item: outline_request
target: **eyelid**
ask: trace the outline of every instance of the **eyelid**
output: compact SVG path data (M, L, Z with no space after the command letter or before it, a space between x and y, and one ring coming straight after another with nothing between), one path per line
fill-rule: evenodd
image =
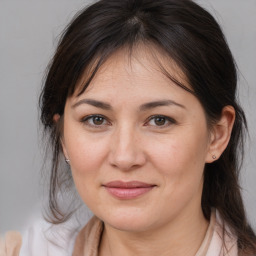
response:
M107 118L103 115L99 114L90 114L92 115L88 115L82 118L81 121L84 125L95 128L102 128L104 126L109 125L111 124ZM89 124L88 120L92 118L94 118L95 117L100 117L104 119L105 122L106 120L107 124L97 125L95 125Z
M176 120L168 116L163 115L159 114L155 114L157 115L153 115L147 118L146 121L143 126L146 126L157 127L158 129L165 128L177 123ZM106 126L112 125L110 121L104 115L100 114L93 114L85 116L81 119L81 123L82 123L87 126L93 128L102 128ZM159 118L157 117L164 118L168 123L163 125L157 126L159 125L149 125L149 122L155 118ZM90 120L92 118L96 118L94 117L100 117L104 119L104 122L108 122L98 125L91 124L87 121Z
M159 126L155 125L155 127L160 128L165 128L173 124L176 124L177 123L176 120L168 116L156 114L157 115L153 115L147 118L146 123L145 127L146 126L148 126L147 124L152 120L155 118L159 117L164 118L170 123L167 125Z

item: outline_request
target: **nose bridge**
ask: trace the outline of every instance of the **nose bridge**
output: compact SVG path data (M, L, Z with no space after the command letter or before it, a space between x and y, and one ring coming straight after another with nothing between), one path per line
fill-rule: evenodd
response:
M131 124L127 124L127 123L118 128L116 136L117 140L116 144L117 148L120 152L120 153L124 151L124 152L129 153L127 152L131 153L134 152L136 145L136 134L135 129Z
M110 160L111 164L117 167L122 170L129 170L134 167L142 165L144 162L144 156L139 144L141 140L139 132L132 124L125 122L118 126L113 134L110 156Z

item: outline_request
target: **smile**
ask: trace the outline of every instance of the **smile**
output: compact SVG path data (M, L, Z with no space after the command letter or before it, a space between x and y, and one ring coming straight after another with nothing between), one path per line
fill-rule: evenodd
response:
M112 181L108 183L104 185L103 185L108 192L113 196L119 199L134 199L152 190L156 185L152 184L150 184L138 181L122 182L124 181Z

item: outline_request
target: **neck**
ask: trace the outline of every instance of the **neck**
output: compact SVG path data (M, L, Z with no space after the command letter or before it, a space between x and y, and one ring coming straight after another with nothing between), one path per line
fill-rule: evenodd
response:
M194 256L198 250L206 234L208 223L205 219L201 210L190 211L186 214L177 216L174 220L169 223L152 230L148 230L141 232L133 232L121 231L114 228L107 224L105 224L99 254L101 256L108 255L115 256L119 255L126 256L136 255L141 256L161 255L162 256L169 255L182 256L180 255Z

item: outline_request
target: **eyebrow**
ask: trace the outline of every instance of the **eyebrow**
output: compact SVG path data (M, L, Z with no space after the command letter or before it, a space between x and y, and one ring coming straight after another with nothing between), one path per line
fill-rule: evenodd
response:
M82 104L88 104L96 107L99 108L106 110L112 110L112 108L110 104L103 102L91 99L83 99L79 101L73 105L72 104L72 108L74 108Z
M144 111L158 107L163 106L170 106L172 105L180 107L184 109L186 109L184 105L178 103L172 100L158 100L160 101L155 101L146 103L141 105L139 108L140 111ZM106 110L111 110L113 109L111 105L108 103L92 99L83 99L72 105L72 108L78 107L80 105L85 104L92 105L92 106Z
M176 102L172 100L159 100L161 101L157 101L146 103L140 106L140 110L143 111L154 108L162 106L168 106L172 105L180 107L185 109L185 106Z

